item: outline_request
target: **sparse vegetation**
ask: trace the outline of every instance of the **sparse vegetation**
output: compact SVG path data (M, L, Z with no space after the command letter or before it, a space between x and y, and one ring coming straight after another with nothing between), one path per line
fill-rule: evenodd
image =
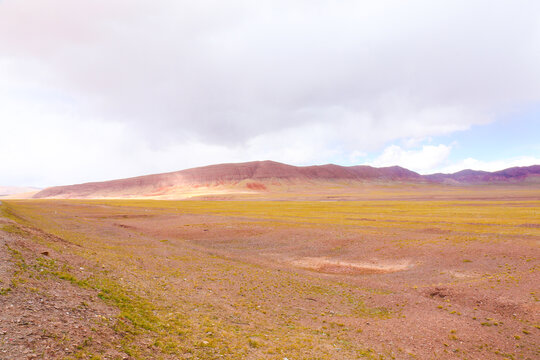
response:
M32 258L24 248L11 247L10 254L17 271L11 284L1 286L2 297L11 297L14 289L40 291L38 280L57 281L95 294L94 300L116 309L115 316L96 317L95 326L107 328L118 336L113 344L125 355L136 359L155 358L259 358L278 359L311 358L330 359L423 357L404 350L409 340L400 340L404 331L418 332L416 320L424 316L452 322L461 326L428 339L441 359L447 352L464 356L492 353L511 354L510 349L496 349L489 344L481 348L469 344L479 331L490 339L510 338L519 343L520 354L532 353L531 336L514 336L520 332L526 335L521 312L515 318L504 318L497 311L497 304L475 295L521 289L537 271L537 260L528 242L531 236L540 236L538 228L518 225L534 223L540 201L524 200L492 201L378 201L324 202L222 201L153 201L149 200L67 201L6 201L0 210L12 221L0 227L5 233L48 249L45 256L38 252ZM372 272L350 272L351 266L333 266L327 271L299 267L294 264L299 259L345 259L331 264L373 265ZM96 359L101 356L93 339L76 341L71 358ZM507 236L515 247L519 240L520 258L503 258L499 249L507 245ZM80 311L90 311L93 302L86 300L78 302ZM535 301L529 289L518 301ZM405 256L404 266L390 266ZM435 325L428 322L422 325L435 331ZM374 341L375 334L381 334L380 341ZM386 338L393 340L393 346L387 345ZM66 344L76 340L58 339Z

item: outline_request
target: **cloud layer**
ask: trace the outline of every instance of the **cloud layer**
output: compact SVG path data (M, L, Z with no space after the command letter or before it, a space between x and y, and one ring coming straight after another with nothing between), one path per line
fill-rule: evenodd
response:
M71 170L87 174L85 168L92 168L95 179L177 169L207 163L271 158L296 164L361 161L357 155L377 151L399 139L419 139L466 130L472 125L488 123L507 111L540 101L540 3L534 1L378 1L294 1L131 1L5 0L0 3L0 129L11 132L14 138L0 145L1 152L10 151L9 157L0 160L13 164L12 172L26 172L32 186L42 157L59 159L45 182L81 181L84 176L65 176ZM421 158L410 150L390 156L388 148L374 163L386 164L392 159ZM448 144L422 148L421 153L431 159L443 156ZM19 143L26 142L21 155ZM420 170L430 170L426 162Z
M451 147L441 144L437 146L429 145L424 145L420 150L406 150L396 145L392 145L386 148L379 157L376 158L372 163L372 165L377 167L390 166L397 164L402 164L409 169L422 173L428 172L440 166L450 153Z

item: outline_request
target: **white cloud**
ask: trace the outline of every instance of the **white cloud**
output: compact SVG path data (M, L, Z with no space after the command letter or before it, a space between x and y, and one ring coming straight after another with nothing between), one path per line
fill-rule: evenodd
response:
M540 2L530 1L492 1L487 7L484 1L340 1L246 1L100 0L82 2L66 0L2 0L0 4L0 141L0 184L41 185L128 176L220 162L270 159L297 164L334 162L351 165L387 144L409 139L401 159L408 159L418 171L441 165L425 154L428 163L417 161L419 140L466 130L476 124L488 123L504 112L540 100Z
M377 167L398 165L423 174L429 173L440 165L446 160L450 153L452 147L442 144L437 145L424 145L421 149L415 150L406 150L396 145L392 145L384 149L383 153L379 156L370 164Z
M132 2L101 0L83 3L64 0L5 0L0 6L0 57L12 60L10 69L21 81L30 79L43 90L69 94L85 112L112 121L122 121L142 131L148 139L160 144L165 136L174 140L192 133L204 142L242 143L260 134L319 121L343 124L341 115L370 118L370 124L360 122L365 131L382 134L403 124L416 137L440 134L488 121L493 110L536 99L540 94L538 11L540 7L532 2L490 4L488 12L483 2L382 1L375 4L367 2L255 2L176 1Z

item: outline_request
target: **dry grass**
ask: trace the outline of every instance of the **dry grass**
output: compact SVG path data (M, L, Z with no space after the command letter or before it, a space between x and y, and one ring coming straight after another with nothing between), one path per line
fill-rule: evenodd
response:
M523 330L534 333L538 315L537 289L533 289L539 271L538 253L540 200L518 198L500 200L475 200L445 201L436 200L317 201L243 201L69 200L10 201L4 204L3 213L22 224L20 231L9 228L3 230L29 232L24 226L41 230L33 233L34 240L48 245L54 255L66 253L79 257L90 265L83 276L56 263L48 270L48 274L85 288L95 289L103 301L119 310L119 315L111 325L123 338L123 351L134 358L166 358L330 359L433 357L450 358L458 352L465 357L493 357L496 351L516 357L535 356L534 341L530 336L514 337ZM464 338L448 349L448 331L440 331L442 323L452 323ZM496 296L515 300L509 313ZM499 326L486 326L474 318L498 318L488 322ZM322 261L319 267L306 266L307 259ZM482 340L489 346L477 347Z

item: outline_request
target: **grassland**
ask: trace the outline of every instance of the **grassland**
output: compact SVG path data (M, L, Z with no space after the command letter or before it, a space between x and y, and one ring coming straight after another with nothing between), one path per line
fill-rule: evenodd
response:
M396 358L531 359L539 357L539 282L540 199L522 192L488 198L463 192L463 200L418 199L396 200L395 194L374 200L350 201L248 201L68 200L4 201L1 209L4 220L0 234L10 241L10 260L18 269L4 285L0 299L5 303L18 292L38 291L43 280L67 285L74 297L84 295L107 316L95 318L91 326L107 335L106 340L84 344L82 340L67 342L50 358L217 359L319 359Z

